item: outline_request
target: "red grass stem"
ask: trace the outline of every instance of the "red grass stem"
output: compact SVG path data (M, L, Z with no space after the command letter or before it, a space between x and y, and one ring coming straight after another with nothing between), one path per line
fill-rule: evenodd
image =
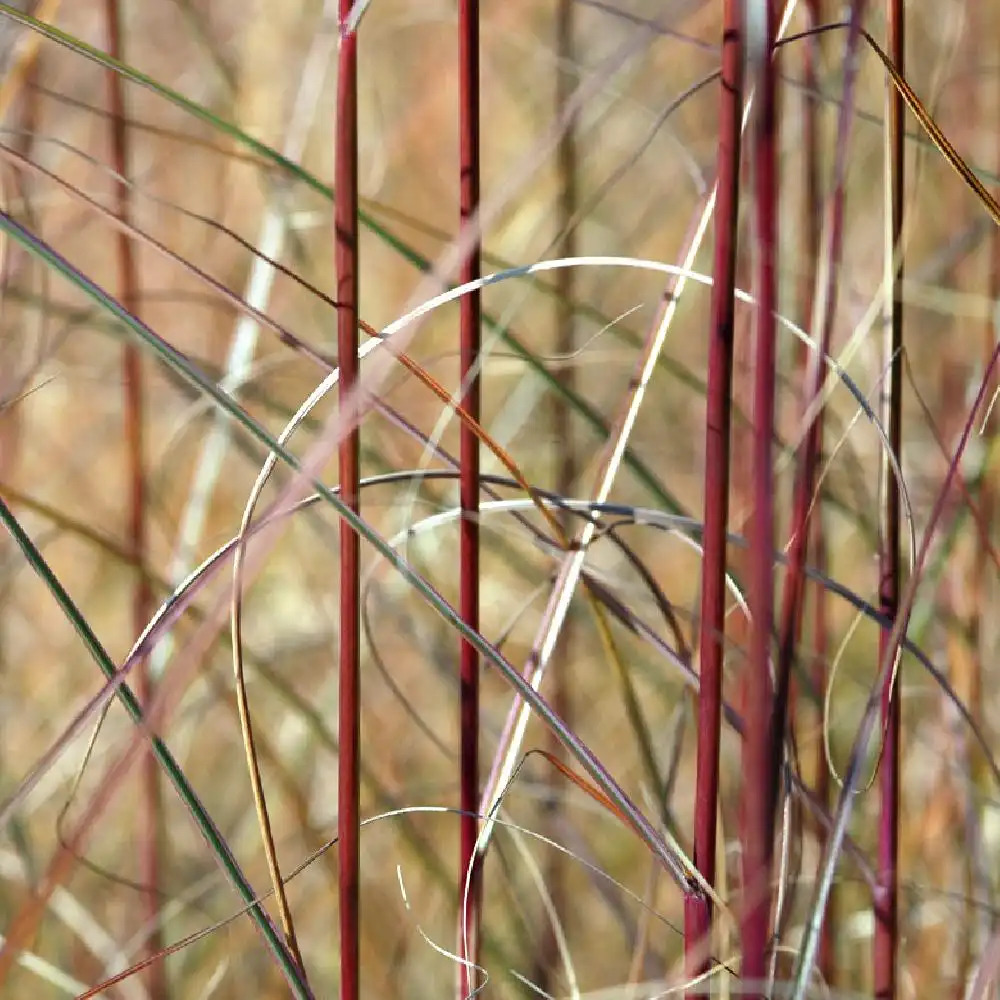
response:
M461 929L459 976L459 998L464 998L475 990L474 967L478 951L479 908L481 867L475 863L479 800L479 654L473 645L463 638L460 647L460 857L459 898ZM479 0L460 0L459 11L460 225L478 227L477 215L480 201ZM470 629L479 630L479 443L474 427L463 422L460 433L460 502L463 516L460 525L460 615ZM460 356L461 406L477 424L480 419L481 294L478 289L460 298ZM477 237L462 260L459 281L465 284L481 277L481 240Z
M712 290L706 425L706 458L704 487L705 519L701 601L700 670L693 861L709 885L714 885L716 849L726 593L726 566L730 468L735 279L743 93L742 3L738 0L726 0L724 7L717 194L715 217L714 282ZM693 979L707 970L710 954L711 902L702 892L691 892L685 898L685 949L687 977ZM696 987L688 996L707 996L703 989Z
M879 767L880 811L878 853L878 890L875 901L874 968L874 994L877 1000L894 1000L897 993L898 908L897 895L897 873L899 844L900 700L894 670L888 670L883 688L881 706L884 737L884 748ZM891 86L888 99L890 194L890 233L893 262L889 349L891 361L888 403L888 436L893 453L900 461L902 426L902 291L903 271L901 244L903 222L904 156L904 102L897 88ZM884 461L882 475L884 509L880 553L880 611L894 620L898 611L901 588L900 543L901 522L898 486L891 465ZM904 8L901 0L887 0L888 54L901 74L905 71ZM886 629L880 631L879 661L885 664L890 636Z
M755 125L753 143L755 290L756 294L752 447L753 509L750 524L750 550L748 580L749 603L752 620L748 662L744 679L746 732L743 745L742 854L741 972L749 998L761 997L767 966L771 903L770 878L772 851L769 804L772 691L770 661L774 598L773 569L774 533L774 487L772 448L775 433L778 200L778 129L777 74L772 56L776 34L776 13L771 2L762 3L760 37L745 40L754 50L757 75Z
M360 674L360 538L346 519L340 522L340 595L338 840L341 1000L359 1000L360 925ZM357 137L357 32L344 31L340 42L336 102L335 169L335 261L337 288L338 359L340 368L339 395L342 421L351 429L339 444L339 475L342 501L356 513L359 509L359 434L356 415L344 409L355 404L358 379L358 324L359 314ZM344 26L352 7L351 0L340 0L340 23Z

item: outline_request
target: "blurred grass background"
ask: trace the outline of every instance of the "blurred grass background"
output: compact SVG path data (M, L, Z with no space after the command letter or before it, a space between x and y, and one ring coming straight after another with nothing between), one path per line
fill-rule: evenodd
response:
M720 3L574 0L569 41L556 30L561 4L517 1L482 5L483 194L504 204L483 236L489 271L560 255L571 223L573 252L676 262L715 171L717 83L706 84L665 117L663 110L718 65ZM137 571L122 554L127 482L122 455L121 327L25 252L5 243L0 321L0 489L114 658L124 657L135 638L129 609ZM332 295L332 204L149 89L127 84L134 223L190 266L136 242L142 320L214 378L221 378L240 314L192 269L245 297L255 255L225 230L257 246L269 212L287 228L280 262ZM560 915L583 993L677 971L683 903L632 834L532 757L505 798L505 816L558 841L589 867L535 840L501 832L487 865L484 928L490 996L531 996L548 924L537 883L559 885ZM283 868L289 870L333 835L336 813L336 516L318 506L287 520L245 598L249 689ZM335 22L319 3L148 1L124 6L124 61L280 151L298 123L301 166L327 184L332 176ZM903 664L904 766L901 964L907 996L958 991L962 943L981 942L994 922L999 817L981 763L941 689L908 657ZM987 214L910 120L907 185L905 470L918 530L948 466L931 424L950 453L995 336L990 280L994 233ZM360 181L364 212L414 251L433 262L455 233L457 214L456 16L453 3L373 0L360 23ZM115 229L73 192L113 205L105 69L48 40L29 59L26 29L0 19L0 40L11 47L2 143L60 179L25 171L4 154L1 205L102 287L115 288ZM363 681L365 813L456 802L457 638L367 551L371 640ZM453 989L454 966L423 939L453 947L457 818L418 813L371 823L362 836L365 995L438 997ZM582 267L570 279L515 279L486 289L484 308L612 423L665 286L662 274ZM101 682L48 592L5 537L0 615L0 798L9 798ZM992 182L1000 159L999 19L989 5L942 0L909 4L907 79L962 154ZM97 982L141 951L133 837L138 782L133 771L44 920L32 949L75 980ZM160 729L256 887L268 884L235 709L225 620ZM992 738L996 584L959 495L919 595L913 634ZM849 157L845 258L834 340L839 351L863 331L846 371L874 402L882 374L875 304L882 282L884 70L865 50ZM591 495L603 439L577 414L566 415L538 375L488 331L483 422L538 487ZM689 284L629 445L686 512L700 517L708 290ZM144 422L149 550L143 572L163 599L211 410L149 358ZM72 818L132 736L131 724L113 704L76 788L87 739L73 740L0 832L0 930L24 902L56 845L64 811ZM832 393L827 447L846 433L823 482L831 576L874 601L878 438L842 387ZM818 94L802 88L802 40L782 48L782 313L803 326L802 120L806 100L819 101L826 193L843 71L843 34L822 38ZM572 724L637 801L655 813L617 684L581 601L560 663ZM484 516L483 631L518 666L530 651L554 562L505 514ZM617 628L663 771L678 771L670 804L682 843L690 823L694 766L691 697L678 673L644 641ZM168 790L162 831L164 939L171 942L238 908L186 813ZM282 997L279 977L245 918L165 960L172 997ZM240 402L276 435L323 374L263 328ZM847 641L830 699L833 762L843 769L874 671L875 628L865 623L849 638L853 609L831 603L829 651ZM331 853L304 870L289 891L316 995L336 992L335 861ZM362 236L362 316L378 329L400 315L421 281L417 268L367 228ZM226 448L196 551L199 560L233 535L264 452L237 434ZM699 556L673 536L642 526L624 529L694 640ZM364 516L388 536L458 502L454 483L374 486L363 494ZM871 920L856 867L841 862L838 956L844 991L868 984ZM318 351L335 352L333 309L280 272L262 309ZM417 467L423 447L376 412L363 423L363 476ZM457 309L449 305L425 321L409 352L451 391L457 387ZM410 541L406 554L447 597L457 595L456 521ZM655 623L656 605L620 553L600 541L587 562L638 616ZM441 418L441 403L400 367L383 398L427 434ZM54 24L103 50L101 6L78 0L56 6ZM970 492L987 510L997 481L989 426L964 464ZM799 423L795 341L783 335L780 408L786 440L794 444ZM505 684L484 674L482 757L489 762L510 701ZM817 859L810 825L797 838L801 891L784 939L794 948ZM734 841L737 740L724 736L723 830ZM590 86L558 155L546 152L564 95ZM12 998L67 995L22 965L5 986ZM649 489L625 469L612 495L616 503L658 506ZM815 703L802 703L799 752L811 761L821 729ZM176 627L164 678L183 660L199 619L189 612ZM874 847L874 804L862 796L850 832L865 850ZM776 480L785 524L793 467L785 454ZM195 602L209 613L226 590L225 574ZM314 99L301 103L305 67L322 69ZM739 531L748 511L738 472L732 526ZM735 698L741 662L737 627L728 668ZM749 371L737 370L737 406L749 406ZM744 237L739 260L745 288L753 246ZM450 422L440 443L457 454L457 426ZM108 995L145 996L139 978ZM738 311L740 345L749 342L749 311ZM865 24L877 39L884 34L877 5ZM569 984L557 972L545 988L564 996ZM548 746L548 736L533 726L526 746ZM968 884L970 856L983 871ZM708 242L696 268L710 269Z

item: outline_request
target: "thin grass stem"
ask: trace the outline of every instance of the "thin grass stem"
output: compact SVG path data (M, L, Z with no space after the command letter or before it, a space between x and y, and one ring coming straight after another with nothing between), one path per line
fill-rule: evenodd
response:
M772 859L770 789L774 776L769 768L772 715L771 643L774 599L773 558L775 498L772 447L775 432L776 344L778 226L778 122L777 73L773 57L776 34L776 13L770 0L747 5L746 42L750 72L755 73L755 115L752 144L754 204L754 263L756 306L754 317L754 385L752 427L752 478L753 508L749 526L750 548L747 579L751 619L748 660L744 676L745 723L741 814L742 878L742 908L740 917L741 975L751 998L763 1000L762 985L766 980L771 908L770 874Z
M482 867L476 863L476 847L479 831L477 812L480 794L479 761L480 718L479 693L480 658L475 646L460 636L459 691L460 876L459 883L460 942L458 952L458 1000L465 1000L479 985L475 980L478 965ZM480 181L479 0L460 0L458 17L460 162L459 167L459 226L474 235L459 267L460 283L475 282L481 277ZM463 421L460 431L460 502L462 514L459 531L459 612L468 629L479 632L480 586L480 544L478 514L480 485L480 441L474 423ZM481 339L482 313L481 288L468 295L460 301L460 407L478 425L481 413Z
M743 5L741 0L726 0L723 10L719 132L714 230L715 236L705 429L704 524L699 649L699 683L693 861L708 885L716 885L717 829L726 601L727 534L729 513L732 394L737 237L739 222L739 190L743 102ZM687 978L701 982L687 996L705 998L708 985L703 976L710 968L712 911L710 899L703 893L692 891L685 896L685 950Z
M359 514L359 374L358 351L359 323L358 205L358 107L357 102L358 32L344 29L352 9L351 0L340 0L340 22L342 29L338 59L335 135L335 249L340 417L345 429L338 443L340 498L346 510ZM360 659L361 628L360 538L350 521L341 518L339 528L340 547L339 644L339 702L338 817L340 1000L358 1000L360 993Z
M880 811L878 845L879 890L874 901L874 993L877 1000L895 1000L898 991L897 962L899 925L897 876L899 844L901 703L896 669L887 671L881 695L883 750L879 766ZM902 250L904 191L904 100L899 88L889 85L887 96L887 197L888 214L885 250L891 294L887 297L888 321L886 356L891 360L884 419L897 466L901 458L902 437L903 259ZM881 472L883 514L880 551L879 608L888 619L896 620L901 593L901 569L900 550L901 522L899 494L893 469L884 463ZM888 54L899 74L905 74L905 14L902 0L887 0ZM896 655L890 646L891 633L884 629L879 632L879 663L885 663L888 655Z

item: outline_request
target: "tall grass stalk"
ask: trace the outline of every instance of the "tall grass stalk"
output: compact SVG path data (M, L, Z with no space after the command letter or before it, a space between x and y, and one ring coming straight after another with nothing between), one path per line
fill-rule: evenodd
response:
M772 2L753 5L757 12L747 21L745 40L750 71L755 77L755 107L752 134L754 295L754 385L752 427L752 509L749 532L748 600L751 617L748 657L744 679L745 730L743 744L743 784L741 805L742 901L740 918L741 970L748 996L763 998L771 920L771 878L773 817L770 813L772 705L771 648L774 596L773 562L775 497L772 446L775 429L777 276L778 256L778 127L777 70L774 61L777 19Z
M726 0L723 11L719 136L712 299L709 337L707 408L705 423L704 523L699 650L699 684L693 861L709 885L716 884L717 830L726 595L735 295L743 102L744 29L742 1ZM694 981L710 969L712 910L708 896L692 890L685 898L685 937L686 975ZM708 995L698 988L689 995L697 997Z
M894 665L884 681L881 706L883 746L879 766L880 813L878 851L879 890L874 903L874 989L877 1000L895 1000L898 991L897 960L899 929L897 872L899 851L901 762L900 757L901 700L898 666ZM889 270L887 345L886 357L889 365L888 393L883 402L891 449L898 465L902 450L903 282L904 131L905 106L899 90L890 86L887 93L887 201L886 258ZM901 595L901 521L900 490L893 470L886 461L881 470L883 516L880 549L879 597L882 614L895 622ZM888 53L899 74L905 74L905 12L902 0L887 0ZM880 632L879 661L884 664L891 651L890 634L885 628Z
M360 538L353 525L341 518L339 529L339 742L338 771L339 955L341 1000L357 1000L361 994L360 973L360 763L361 748L360 675L361 635ZM338 56L335 135L335 247L340 417L346 431L340 437L338 459L340 497L344 507L356 514L360 511L359 478L359 375L358 144L358 31L342 30ZM340 25L345 28L353 6L348 0L340 0Z
M479 830L478 809L480 794L479 761L480 718L479 701L480 657L475 647L463 637L460 641L459 685L460 689L460 859L459 876L460 936L458 980L459 1000L471 995L477 987L473 971L477 964L480 916L481 866L476 863L476 847ZM461 284L478 281L481 273L481 237L477 232L480 203L480 179L479 0L460 0L458 24L459 41L459 219L462 229L476 233L463 258L459 273ZM478 517L480 484L480 442L473 425L463 421L460 431L460 502L463 516L460 525L459 556L460 615L471 631L480 631L480 543ZM480 421L482 304L480 287L460 299L460 406L476 424Z

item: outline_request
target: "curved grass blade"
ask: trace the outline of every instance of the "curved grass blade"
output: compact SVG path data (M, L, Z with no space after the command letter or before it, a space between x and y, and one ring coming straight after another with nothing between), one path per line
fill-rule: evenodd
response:
M530 706L594 780L598 787L622 810L647 846L681 886L688 888L688 876L684 864L630 799L585 743L567 727L551 707L506 659L480 633L469 630L444 597L397 553L391 549L379 534L322 482L312 480L313 487L361 537L370 543L414 588L434 610L479 650L480 654L496 666L503 677ZM54 248L31 233L5 212L0 211L0 230L122 322L158 357L220 406L250 434L296 472L302 472L302 464L287 448L280 444L200 371L180 352L126 310L102 288L73 267Z

